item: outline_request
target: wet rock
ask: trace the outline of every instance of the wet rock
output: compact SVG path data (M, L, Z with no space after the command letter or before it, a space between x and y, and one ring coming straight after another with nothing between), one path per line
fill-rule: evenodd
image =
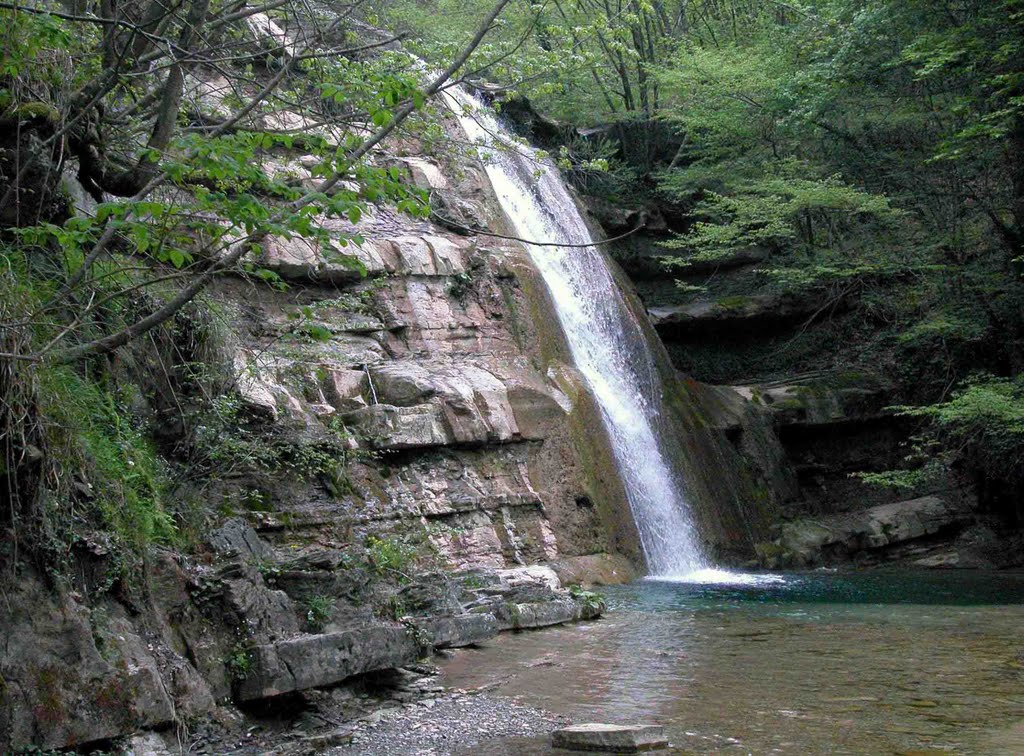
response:
M618 753L631 753L661 749L669 746L663 727L652 725L619 725L591 723L567 726L552 733L552 747L578 751L592 751Z

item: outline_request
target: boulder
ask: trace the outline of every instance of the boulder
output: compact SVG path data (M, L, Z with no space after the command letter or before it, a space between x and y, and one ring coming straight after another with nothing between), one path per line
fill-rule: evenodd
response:
M368 388L367 373L362 370L340 369L328 369L325 374L322 387L327 399L336 410L345 412L368 406L364 395Z
M399 624L374 624L339 632L300 637L255 647L250 652L250 663L243 679L238 682L235 696L241 701L249 701L276 696L285 693L332 685L357 674L403 666L417 661L421 650L411 629Z
M617 753L632 753L667 748L668 741L663 728L655 725L620 725L591 723L567 726L552 733L552 747L578 751L591 751Z

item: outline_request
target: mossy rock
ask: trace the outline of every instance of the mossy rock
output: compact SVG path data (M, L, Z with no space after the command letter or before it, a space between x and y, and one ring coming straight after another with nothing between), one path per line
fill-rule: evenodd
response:
M33 101L17 106L14 111L16 116L23 120L28 120L41 119L53 124L59 123L61 119L61 114L56 108L47 103L39 101Z

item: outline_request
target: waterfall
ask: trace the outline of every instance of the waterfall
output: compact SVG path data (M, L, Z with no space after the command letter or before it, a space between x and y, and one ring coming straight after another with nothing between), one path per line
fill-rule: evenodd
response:
M556 167L532 149L516 141L499 122L494 112L463 89L448 89L447 96L465 132L485 156L485 167L504 211L520 238L565 246L526 245L549 290L575 364L598 402L650 572L654 576L682 576L708 567L679 478L667 459L657 429L665 392L645 333L636 321L612 275L604 255L596 246L582 215Z

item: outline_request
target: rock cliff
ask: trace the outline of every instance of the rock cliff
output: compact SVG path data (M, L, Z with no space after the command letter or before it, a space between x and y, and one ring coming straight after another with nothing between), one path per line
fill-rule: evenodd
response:
M362 673L412 664L430 650L476 643L499 632L591 618L602 610L596 597L563 589L561 582L625 581L641 567L636 540L596 410L565 354L543 287L522 248L486 234L504 225L481 166L463 160L458 166L408 140L379 149L371 159L429 193L437 222L412 219L383 204L333 229L363 239L335 258L297 238L268 237L250 261L275 277L276 287L230 278L215 283L203 305L219 325L218 369L235 376L225 396L252 438L285 447L297 462L336 454L314 474L227 478L206 489L220 515L194 554L157 549L137 574L123 574L102 541L77 543L69 556L72 578L54 577L45 569L25 564L0 605L0 750L35 746L53 748L104 743L142 728L184 726L234 702L242 706L339 683ZM296 148L268 154L263 169L300 183L311 180L308 158ZM193 80L198 105L214 114L225 88L215 76ZM143 408L157 429L163 421L158 401ZM68 178L70 191L87 211L88 196ZM277 113L279 121L302 122L300 113Z

